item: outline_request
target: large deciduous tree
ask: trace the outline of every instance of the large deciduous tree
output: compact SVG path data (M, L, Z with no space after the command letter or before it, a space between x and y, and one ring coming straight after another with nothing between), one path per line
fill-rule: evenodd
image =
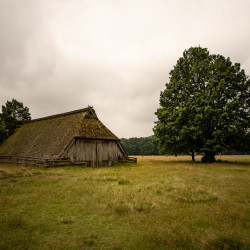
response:
M158 108L156 114L158 118L154 130L158 145L161 150L166 153L191 153L193 161L195 153L203 153L202 162L214 162L216 154L231 148L249 150L250 114L250 82L249 78L241 68L239 63L233 64L230 59L220 55L210 54L206 48L196 47L192 47L184 51L183 55L177 62L170 74L170 81L166 84L166 88L160 95L160 108Z
M11 100L13 101L7 101L6 104L2 106L2 110L1 117L5 124L7 129L8 129L8 134L9 136L13 134L16 129L21 126L24 122L24 121L32 119L31 118L31 116L29 112L29 109L23 105L23 103L18 101L14 99Z

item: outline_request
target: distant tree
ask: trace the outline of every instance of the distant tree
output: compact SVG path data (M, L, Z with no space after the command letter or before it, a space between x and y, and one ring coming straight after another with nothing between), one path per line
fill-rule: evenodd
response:
M0 116L0 143L1 143L7 138L8 134L8 130L7 130L4 122L2 118Z
M155 137L153 136L148 136L150 137L145 137L135 138L137 137L127 139L123 138L122 137L121 142L124 148L128 155L158 155L159 153L157 146L154 143Z
M23 105L23 103L18 101L14 99L11 100L13 101L7 101L6 104L2 106L2 110L1 117L2 119L5 123L6 127L8 130L8 134L9 136L13 134L15 130L21 126L24 122L24 121L32 119L31 118L31 116L29 112L29 109Z
M154 132L157 139L157 143L161 150L166 153L191 153L193 161L195 153L200 153L204 154L202 162L214 162L216 154L231 148L242 149L246 150L249 146L250 116L250 80L245 74L244 70L240 69L240 63L232 64L230 58L226 58L221 55L216 55L210 54L206 48L196 47L192 47L184 51L183 56L177 62L170 74L170 81L166 84L166 88L160 95L160 106L156 113L158 119L154 128Z

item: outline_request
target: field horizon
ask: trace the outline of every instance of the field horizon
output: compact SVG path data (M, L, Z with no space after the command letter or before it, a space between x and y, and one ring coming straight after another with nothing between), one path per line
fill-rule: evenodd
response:
M221 155L216 158L222 162L207 164L200 162L200 156L196 157L196 161L192 162L190 156L136 156L139 164L119 164L109 167L98 167L94 168L74 166L45 168L41 167L10 164L0 164L0 249L151 249L250 249L249 231L250 225L249 193L250 173L250 155L232 156Z

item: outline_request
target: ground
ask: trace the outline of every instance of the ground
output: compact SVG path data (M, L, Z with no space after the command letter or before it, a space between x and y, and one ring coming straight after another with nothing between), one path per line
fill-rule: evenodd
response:
M250 211L249 207L250 197L250 156L225 156L219 157L224 163L204 164L198 162L192 163L190 157L138 156L138 164L127 164L96 168L66 167L48 168L7 164L0 164L0 249L139 249L250 249L249 231L250 227Z

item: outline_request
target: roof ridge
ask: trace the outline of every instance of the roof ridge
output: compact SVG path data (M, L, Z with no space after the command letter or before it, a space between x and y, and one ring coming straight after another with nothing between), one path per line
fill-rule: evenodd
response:
M62 113L54 115L44 117L30 120L26 121L25 122L25 123L29 123L43 120L57 118L55 117L65 116L73 114L78 113L89 110L92 110L93 108L92 106L88 106L87 108L80 109L72 111Z

